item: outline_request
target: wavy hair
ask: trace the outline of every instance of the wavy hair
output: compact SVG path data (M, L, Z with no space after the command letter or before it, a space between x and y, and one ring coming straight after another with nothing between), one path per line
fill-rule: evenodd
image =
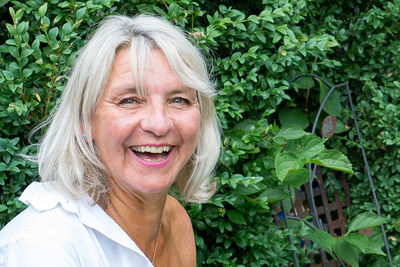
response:
M175 183L185 200L191 202L205 202L215 193L215 184L212 179L213 171L218 160L220 145L220 132L214 105L213 98L216 92L208 73L204 58L198 49L190 43L183 32L164 19L148 15L139 15L134 17L120 16L111 16L102 21L98 28L79 54L59 103L56 107L47 121L38 128L49 126L43 138L39 144L39 150L36 158L39 168L39 174L42 181L58 181L58 187L72 197L76 199L89 195L95 203L108 203L107 193L109 189L107 177L108 171L97 154L95 145L92 141L91 128L91 119L108 80L116 54L120 48L130 47L132 60L138 68L133 68L134 77L136 81L144 81L138 76L143 68L147 58L152 50L159 49L164 53L173 71L184 85L197 91L201 115L199 139L194 153L189 161L178 175Z

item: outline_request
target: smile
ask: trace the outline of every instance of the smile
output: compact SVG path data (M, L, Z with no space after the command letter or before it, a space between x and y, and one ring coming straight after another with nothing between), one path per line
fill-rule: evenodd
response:
M171 146L132 146L131 149L136 156L140 159L146 162L153 163L159 163L165 160L168 156L172 148Z

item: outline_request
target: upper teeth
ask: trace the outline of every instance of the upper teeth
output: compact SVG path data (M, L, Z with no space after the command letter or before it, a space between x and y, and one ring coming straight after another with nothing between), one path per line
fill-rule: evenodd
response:
M132 148L134 151L141 152L159 153L168 152L171 150L171 147L169 146L153 147L155 146L134 146Z

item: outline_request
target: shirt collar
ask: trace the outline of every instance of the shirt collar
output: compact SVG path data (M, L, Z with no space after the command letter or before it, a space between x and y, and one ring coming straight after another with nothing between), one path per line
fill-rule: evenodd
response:
M24 191L20 197L19 200L26 204L31 206L40 212L53 209L57 207L60 203L60 207L69 212L76 214L82 224L99 232L113 241L134 251L148 260L144 253L139 248L137 245L109 215L97 204L91 204L92 200L88 197L84 199L76 200L69 199L65 195L61 193L57 182L32 182Z

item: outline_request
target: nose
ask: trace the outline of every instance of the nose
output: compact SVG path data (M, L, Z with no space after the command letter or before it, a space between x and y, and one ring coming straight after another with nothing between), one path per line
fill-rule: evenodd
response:
M173 122L169 115L167 110L165 107L161 106L150 105L146 110L140 125L142 130L149 132L157 136L165 136L170 130L173 124Z

